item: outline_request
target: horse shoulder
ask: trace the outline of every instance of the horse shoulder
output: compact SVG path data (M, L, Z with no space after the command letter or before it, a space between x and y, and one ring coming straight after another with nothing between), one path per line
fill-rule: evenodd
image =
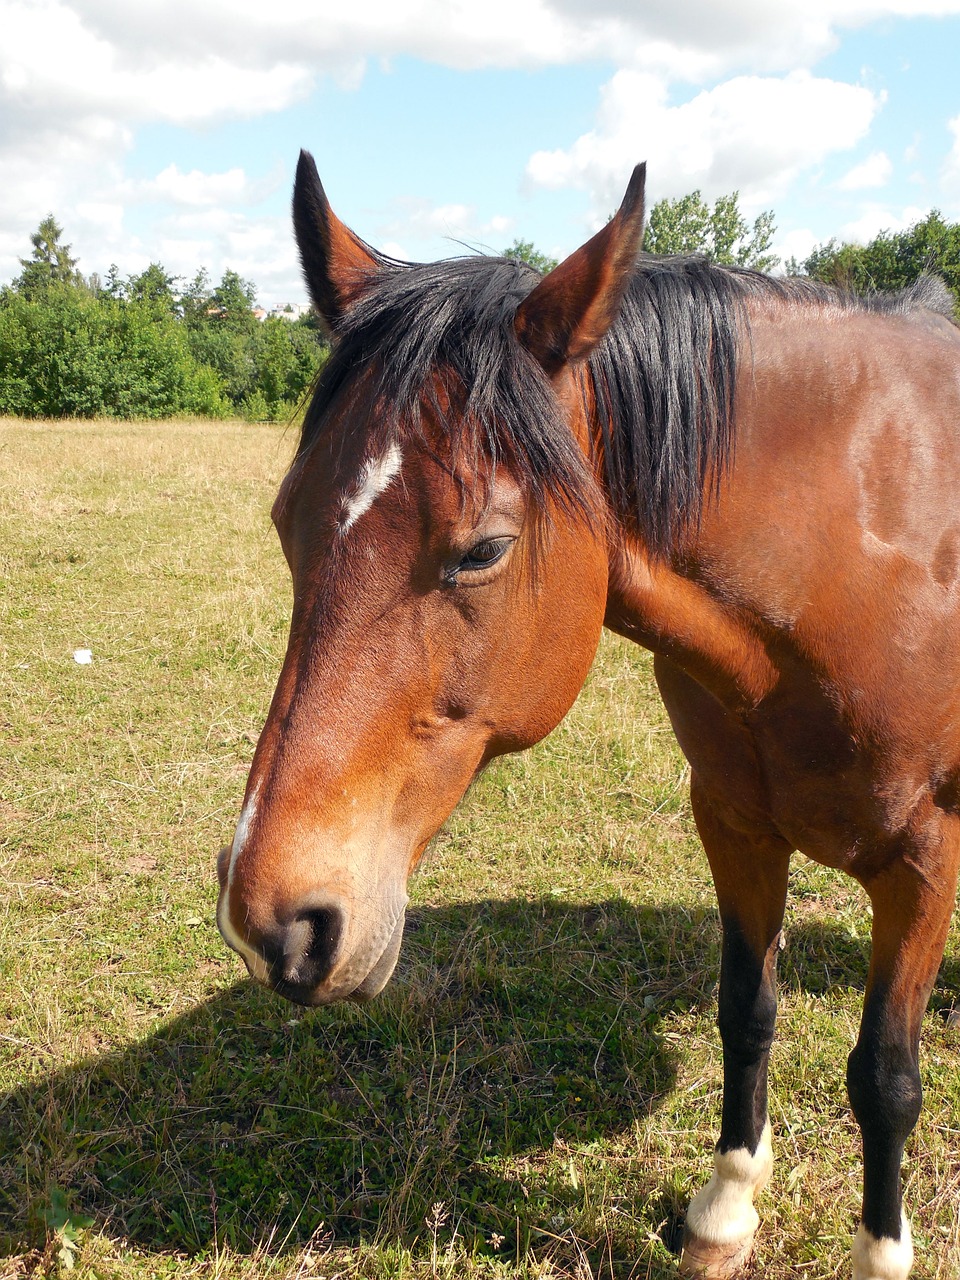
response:
M612 574L607 624L659 653L663 692L679 738L695 769L721 789L734 759L744 814L762 809L792 843L824 861L842 865L858 840L892 841L929 797L949 798L960 770L960 647L954 643L960 621L960 342L906 317L843 314L816 322L813 315L753 324L753 365L741 378L737 448L730 474L689 547L668 566L651 565L637 548L622 555Z

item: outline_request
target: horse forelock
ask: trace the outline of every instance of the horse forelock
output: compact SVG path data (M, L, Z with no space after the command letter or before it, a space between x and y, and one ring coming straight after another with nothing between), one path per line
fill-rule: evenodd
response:
M477 477L491 466L506 465L527 496L535 514L556 504L571 512L585 514L596 505L595 482L588 462L569 429L549 378L516 338L513 321L517 306L540 279L534 270L515 260L477 256L420 265L385 261L354 308L340 322L331 354L320 376L304 421L293 472L324 439L336 458L348 443L350 455L355 454L361 432L364 458L382 457L394 444L402 450L408 440L426 449L453 472Z

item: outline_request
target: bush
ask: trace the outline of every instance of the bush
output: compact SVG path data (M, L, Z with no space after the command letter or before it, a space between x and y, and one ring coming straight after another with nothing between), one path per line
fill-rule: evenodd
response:
M831 241L816 248L802 265L806 273L827 283L859 292L878 290L899 290L911 284L924 272L939 275L953 291L957 299L956 316L960 323L960 223L948 223L937 210L933 210L927 217L906 230L897 232L883 231L865 246Z
M290 415L319 368L324 352L311 328L276 320L236 327L219 323L216 317L190 328L175 314L146 297L133 300L106 295L98 297L85 288L63 287L32 298L7 289L0 297L0 413L28 417L79 417L162 418L184 413L221 418L238 412L252 418L276 420Z

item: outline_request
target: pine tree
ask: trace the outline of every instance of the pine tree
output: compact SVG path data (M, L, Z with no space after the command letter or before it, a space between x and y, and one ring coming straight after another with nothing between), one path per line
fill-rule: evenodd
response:
M44 296L53 287L59 285L75 285L81 283L82 278L77 270L77 259L72 257L70 252L71 246L62 244L60 239L64 230L50 213L40 224L38 229L31 237L33 248L31 257L18 259L23 270L14 284L14 289L28 297Z

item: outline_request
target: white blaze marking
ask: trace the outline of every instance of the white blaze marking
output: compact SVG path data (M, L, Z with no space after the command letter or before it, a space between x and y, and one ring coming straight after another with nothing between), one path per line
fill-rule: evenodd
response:
M256 786L247 799L238 821L232 846L227 879L228 888L232 885L236 861L244 846L249 835L250 829L256 816L258 800L260 792L261 780L258 780Z
M770 1124L765 1125L757 1150L753 1156L745 1147L715 1154L715 1170L709 1182L691 1201L686 1217L686 1229L695 1237L707 1245L730 1246L750 1240L757 1229L759 1218L753 1206L754 1197L770 1178L773 1162Z
M901 1214L901 1236L899 1240L888 1238L877 1239L861 1224L854 1239L853 1250L853 1280L906 1280L913 1262L913 1251L911 1229L906 1216Z
M269 985L270 979L269 967L263 957L240 937L232 925L229 909L229 890L224 894L218 914L218 926L224 938L246 961L253 977L265 985Z
M402 459L401 451L398 445L394 442L381 457L368 459L363 466L354 492L344 500L341 513L340 528L342 533L347 531L358 518L368 510L376 499L387 487L400 471Z
M229 863L226 888L218 908L218 925L225 939L247 962L253 976L262 983L269 984L269 967L261 955L241 938L232 924L229 899L237 860L243 849L256 816L261 784L259 779L243 807L235 832Z

